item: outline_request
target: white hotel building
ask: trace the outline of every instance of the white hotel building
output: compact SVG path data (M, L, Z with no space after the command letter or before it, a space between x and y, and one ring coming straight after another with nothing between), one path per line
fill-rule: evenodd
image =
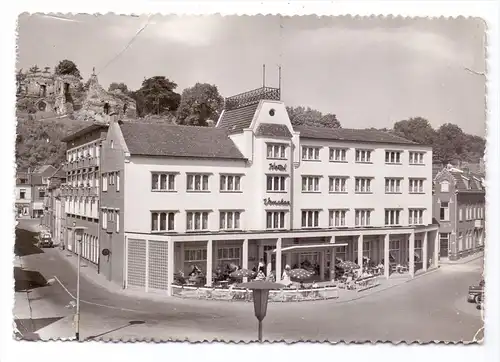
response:
M438 264L437 225L432 224L432 149L385 132L372 130L330 129L311 127L292 127L284 103L279 100L279 89L262 88L227 99L225 109L214 128L111 121L101 147L101 166L102 178L100 210L99 270L111 280L128 288L133 287L170 293L175 271L189 272L195 264L206 274L206 285L212 285L212 274L216 268L230 262L251 269L262 258L279 279L286 264L294 266L305 260L319 264L322 277L334 257L359 263L366 257L385 264L385 276L389 278L390 264L408 262L411 277L419 269L425 270Z

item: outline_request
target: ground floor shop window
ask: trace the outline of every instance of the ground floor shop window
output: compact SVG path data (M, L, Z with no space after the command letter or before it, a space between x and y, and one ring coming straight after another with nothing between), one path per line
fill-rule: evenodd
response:
M464 233L460 232L458 234L458 251L462 251L463 249L463 234Z
M400 241L398 240L393 240L395 241L390 241L389 246L389 258L390 263L399 263L401 262L400 249Z
M416 262L420 262L423 260L422 245L422 240L415 240L415 245L414 249L415 259Z
M241 248L239 247L222 247L218 249L217 254L217 258L219 265L220 266L224 268L229 265L233 264L239 267L241 267Z

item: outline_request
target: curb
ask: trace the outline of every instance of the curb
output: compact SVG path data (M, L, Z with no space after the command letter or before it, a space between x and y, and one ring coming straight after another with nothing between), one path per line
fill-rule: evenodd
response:
M485 257L484 252L482 252L478 255L475 255L474 257L467 260L462 260L443 262L440 264L444 265L456 265L467 264L480 258L484 258Z

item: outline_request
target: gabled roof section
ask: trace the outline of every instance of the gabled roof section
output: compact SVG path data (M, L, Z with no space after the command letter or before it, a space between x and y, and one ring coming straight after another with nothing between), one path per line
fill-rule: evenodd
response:
M293 130L300 132L300 137L303 138L318 139L327 140L348 141L372 143L396 144L403 145L419 145L416 143L391 133L376 130L366 129L327 128L325 127L301 126L295 126Z
M256 103L234 109L229 109L224 111L218 123L217 128L225 129L228 133L237 133L242 132L243 129L251 127L250 126L256 111L260 103Z
M256 136L261 136L273 138L275 137L280 138L292 138L292 135L287 126L282 124L260 123L259 127L258 127L256 132Z
M229 137L225 129L205 127L187 126L164 124L151 124L143 123L123 122L120 126L125 142L131 155L175 157L207 158L230 159L236 159L243 160L245 159L237 147Z
M52 179L62 179L66 178L66 172L64 170L62 164L50 177Z
M90 125L83 128L63 138L61 141L66 143L76 139L86 134L95 130L104 129L102 130L107 129L109 125L106 123L99 122L95 122Z

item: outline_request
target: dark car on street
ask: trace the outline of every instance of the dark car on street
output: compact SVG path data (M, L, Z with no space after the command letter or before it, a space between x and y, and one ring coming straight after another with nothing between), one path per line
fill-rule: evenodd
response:
M479 304L483 301L484 297L484 289L485 283L483 278L479 283L479 285L474 286L470 286L469 288L468 299L467 297L468 302L473 303Z

